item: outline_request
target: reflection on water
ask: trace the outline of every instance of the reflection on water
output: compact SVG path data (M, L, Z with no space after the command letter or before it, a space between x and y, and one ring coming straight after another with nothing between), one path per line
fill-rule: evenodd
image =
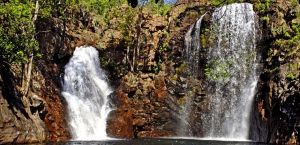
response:
M56 143L47 143L47 144L66 145L267 145L264 143L247 142L231 141L226 141L206 140L202 140L184 139L135 139L131 140L118 140L98 141L75 141Z

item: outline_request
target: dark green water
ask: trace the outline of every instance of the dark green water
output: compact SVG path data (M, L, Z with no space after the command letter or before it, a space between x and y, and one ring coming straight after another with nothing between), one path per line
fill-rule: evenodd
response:
M120 140L100 141L72 141L68 142L52 143L45 143L47 144L66 145L267 145L264 143L247 142L231 141L223 141L203 140L183 139L135 139L131 140Z

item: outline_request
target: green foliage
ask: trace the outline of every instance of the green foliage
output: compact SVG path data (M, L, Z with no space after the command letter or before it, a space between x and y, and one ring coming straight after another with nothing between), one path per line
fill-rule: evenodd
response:
M167 4L164 4L162 0L160 0L156 5L155 0L150 0L150 1L146 3L145 7L154 14L159 14L165 16L163 15L167 15L171 8L171 5Z
M296 79L296 74L292 73L288 73L286 77L286 80L287 78L290 82L291 81Z
M233 63L231 60L227 60L223 61L219 59L215 59L215 60L210 61L207 65L205 69L205 75L208 80L220 82L227 82L231 75L230 72L230 68L232 67Z
M291 35L290 34L292 30L290 29L288 25L284 24L283 25L276 27L275 27L271 29L272 33L272 34L275 38L276 36L280 35L286 38L291 38Z
M186 73L187 71L186 70L188 69L188 65L185 63L181 64L177 69L176 67L176 74L181 75L182 73Z
M52 16L60 18L64 18L67 9L70 8L74 7L79 6L79 0L40 0L40 5L39 16L42 17L50 17Z
M300 37L300 14L298 10L299 5L298 1L292 0L291 0L290 7L296 11L291 10L293 11L293 16L294 16L292 20L290 20L283 18L277 18L277 19L281 19L280 21L285 23L277 23L273 22L272 25L271 30L273 38L275 38L274 42L272 44L273 49L269 49L268 58L269 56L268 60L277 59L280 61L280 67L274 68L274 70L276 69L280 69L283 73L284 71L285 76L288 81L292 81L296 79L299 75L299 69L300 69L299 65ZM276 18L271 17L273 18L271 19L276 19ZM281 12L279 13L283 13L285 12Z
M212 40L214 36L211 35L211 37L206 37L209 36L210 36L210 29L208 28L203 28L205 29L201 29L200 42L201 46L204 48L208 47L210 42L209 42L211 38Z
M270 18L268 16L264 16L259 18L261 19L259 20L264 21L268 24L269 24Z
M273 35L276 36L280 34L283 36L275 40L274 45L275 43L275 46L279 47L281 51L285 52L285 58L295 56L293 55L297 55L297 53L299 53L300 35L300 23L293 23L292 26L292 30L288 30L281 27L275 28L272 29Z
M267 9L269 9L270 8L271 0L265 0L265 4Z
M233 3L244 2L244 0L212 0L211 5L216 7L224 5Z
M270 7L271 7L272 1L271 0L267 0L261 1L263 0L258 0L257 4L255 5L255 9L256 8L258 12L263 13L269 11Z
M293 8L296 8L299 4L297 0L291 0L291 4Z
M91 11L93 11L99 15L103 16L104 17L111 12L113 12L113 8L114 9L117 7L123 6L122 5L127 3L127 1L125 0L86 0L81 2L80 3L80 4L87 8Z
M82 1L78 4L80 5L87 9L91 12L96 14L96 16L102 23L107 25L109 29L121 30L122 37L125 41L125 45L131 47L133 46L134 41L135 37L134 33L135 33L136 18L138 14L138 9L131 8L131 7L127 5L127 0L84 0L86 1Z
M27 1L11 0L10 2L0 3L0 43L1 61L5 61L7 63L22 63L26 62L30 54L32 53L36 54L38 50L38 44L34 37L35 33L35 29L32 20L32 12L34 12L34 7L35 7L33 3Z
M167 41L162 42L164 43L159 47L160 52L164 52L168 50L169 46L169 45Z

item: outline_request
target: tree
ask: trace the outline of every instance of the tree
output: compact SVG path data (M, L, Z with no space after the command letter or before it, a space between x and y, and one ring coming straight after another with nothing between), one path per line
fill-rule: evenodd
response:
M29 59L31 54L36 54L38 50L38 43L33 37L35 34L35 29L32 20L32 12L34 9L34 5L32 2L15 0L12 0L8 2L1 2L0 5L0 54L1 52L0 61L2 63L9 64L16 63L20 64L28 62L28 57Z
M32 67L33 59L36 55L38 51L38 44L34 37L35 37L35 21L36 21L39 8L39 1L37 0L35 4L30 1L26 1L13 0L9 1L0 3L0 53L1 51L0 62L1 64L0 69L7 71L11 71L10 68L13 64L22 66L22 80L21 95L25 98L28 92L30 84Z

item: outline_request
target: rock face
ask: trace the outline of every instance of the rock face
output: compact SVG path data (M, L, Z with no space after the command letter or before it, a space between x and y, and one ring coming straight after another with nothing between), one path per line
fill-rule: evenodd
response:
M117 137L121 137L132 138L137 137L139 138L152 137L169 136L177 134L172 121L176 121L176 117L171 113L175 111L169 106L175 102L171 102L166 86L164 75L161 74L157 76L153 74L136 74L128 73L122 80L120 85L117 89L116 94L112 94L112 99L118 110L111 112L110 117L114 119L109 119L108 132L110 136ZM117 130L117 133L113 132Z
M207 7L211 3L202 1L192 3L185 1L179 1L176 7L173 8L168 19L168 27L165 28L171 37L162 40L168 41L169 48L164 51L158 51L155 44L151 51L156 53L157 58L162 60L159 66L155 58L154 65L159 67L159 72L144 71L143 69L134 71L126 72L120 76L119 84L112 100L118 100L115 103L118 111L112 115L117 117L119 121L129 120L129 124L125 125L121 128L110 126L109 129L118 128L120 133L126 130L123 135L118 134L117 137L152 137L159 136L180 135L180 130L171 128L180 128L181 121L179 117L182 110L182 106L190 96L197 96L192 99L192 110L189 117L190 119L188 123L194 126L188 131L190 136L201 136L201 113L205 112L209 103L201 84L205 76L203 75L193 81L183 70L187 69L183 58L184 50L184 36L190 25L195 22L202 12L201 11L210 11ZM262 55L262 73L260 77L260 83L258 86L258 92L253 110L250 136L252 139L266 142L287 143L297 142L299 138L299 100L299 63L298 43L289 42L288 39L293 39L298 31L295 27L299 25L298 18L294 16L298 11L299 3L295 4L290 1L283 5L284 1L278 1L270 4L269 8L265 8L269 4L256 1L251 1L254 5L261 22L262 38L258 48ZM164 81L160 87L155 87L155 81L161 75ZM284 36L284 32L269 26L276 26L282 30L285 29L289 36ZM128 127L133 129L133 135L127 136L125 132L129 132ZM209 24L209 12L207 17L204 21L204 27ZM282 47L287 45L292 47L293 53ZM157 110L166 113L162 116L156 116ZM150 27L145 27L143 31L149 31ZM116 115L122 110L124 115ZM115 136L113 131L109 131L111 136ZM150 54L143 57L150 57ZM263 6L265 10L260 10ZM154 37L149 37L150 41ZM205 62L201 67L205 67ZM291 60L296 63L290 63ZM164 111L162 108L168 108ZM144 55L143 51L140 55Z
M185 66L183 61L184 41L184 35L191 24L195 22L201 13L194 9L193 6L186 6L170 12L171 17L165 17L158 15L152 15L147 12L143 12L140 16L140 41L143 43L139 45L139 52L136 58L136 66L133 70L120 72L118 76L121 80L116 83L116 91L111 96L112 103L116 109L109 115L108 124L108 135L112 137L138 138L161 137L176 136L180 135L182 122L180 117L183 106L188 95L185 94L186 86L188 82L187 77L187 73L184 73ZM116 60L111 60L111 63L126 59L126 54L121 51L115 51L113 56L121 56ZM202 92L198 84L199 90L191 93ZM118 65L119 69L122 70L122 65ZM182 19L182 21L175 21L175 19ZM192 122L196 122L195 118Z
M72 22L69 21L65 22L54 17L47 19L42 18L38 20L36 25L37 33L37 39L39 43L42 57L33 61L35 66L32 71L32 75L28 95L22 97L20 87L21 89L21 67L16 65L11 67L1 64L0 91L0 143L33 143L47 141L65 141L71 138L66 121L65 108L66 104L61 95L61 76L64 71L64 66L68 61L73 52L74 48L79 45L88 44L94 44L98 37L88 38L94 33L90 31L90 27L91 23L89 17L82 12L74 11L71 13L78 17ZM78 28L75 26L77 25L81 26Z
M99 41L99 36L94 32L92 31L96 29L92 26L92 22L91 18L88 13L81 9L77 10L71 10L67 10L66 18L67 16L68 20L64 21L55 17L40 20L36 25L37 29L38 33L37 39L40 45L41 53L48 55L44 55L39 59L37 61L37 66L35 71L36 75L32 81L39 85L42 98L44 99L49 109L43 120L46 126L47 136L46 141L65 141L70 139L70 134L69 129L66 122L66 103L64 99L61 95L61 91L62 87L61 84L62 78L64 71L64 67L67 63L72 55L75 47L85 45L97 45L96 42Z
M0 143L7 143L11 142L26 143L41 142L45 140L54 141L62 141L70 139L70 133L66 124L65 111L66 104L60 94L61 90L60 81L63 74L64 66L68 61L76 46L91 45L99 48L101 66L108 71L110 83L115 87L115 92L110 95L111 105L115 110L111 112L107 121L107 132L109 136L120 138L139 138L162 137L186 135L203 137L201 130L201 114L207 111L209 103L202 83L205 78L204 72L199 76L193 79L187 70L187 65L184 59L185 52L184 39L185 34L189 28L204 12L209 11L203 21L203 29L210 27L209 17L212 9L211 1L180 0L167 16L152 14L146 10L134 16L126 28L127 32L117 27L118 19L112 19L109 26L96 23L96 16L93 20L91 15L83 10L67 10L67 20L63 21L57 18L43 19L39 20L37 24L38 39L43 57L36 60L29 92L25 98L20 95L20 83L21 75L20 66L12 66L13 73L1 63L0 92ZM299 142L300 132L299 65L299 30L300 26L299 9L299 2L291 0L286 1L280 0L271 3L252 0L261 23L262 37L259 50L262 54L260 83L257 89L256 101L253 110L250 137L256 140L267 142L275 142L281 144ZM203 30L201 38L203 48L201 66L203 72L205 65L205 53L210 41L205 37L210 34ZM191 100L190 114L186 115L188 120L183 119L184 107ZM121 10L128 12L129 6L121 6ZM129 38L133 43L127 42ZM191 127L182 128L187 125Z
M299 143L300 135L299 133L300 129L300 124L299 119L300 113L299 108L300 104L299 95L299 64L300 60L299 45L299 29L300 23L299 19L300 7L299 2L295 1L283 1L279 0L275 2L265 3L255 2L257 12L260 17L262 36L262 41L259 46L262 53L262 61L263 70L260 77L260 84L259 84L257 97L253 115L254 117L252 127L255 130L251 137L256 138L262 141L273 142L280 144L288 143L289 144ZM265 132L262 134L256 134L254 133Z
M16 142L14 143L32 143L39 142L46 139L45 123L41 120L44 116L46 110L45 101L34 93L30 93L28 98L19 98L16 93L15 87L14 76L10 72L3 68L1 69L0 86L0 132L1 130L0 137L0 144ZM25 100L30 102L28 104L24 105Z

